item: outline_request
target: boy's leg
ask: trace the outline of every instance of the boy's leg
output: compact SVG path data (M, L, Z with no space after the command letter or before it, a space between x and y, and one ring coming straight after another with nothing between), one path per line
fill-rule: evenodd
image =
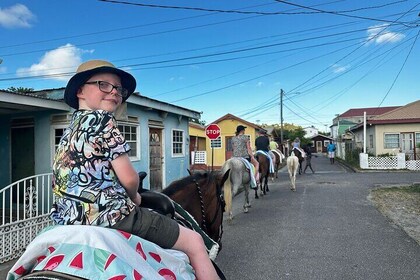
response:
M200 280L205 279L219 279L216 271L207 253L202 237L196 232L181 226L180 227L178 239L173 247L175 249L182 251L187 254L190 260L192 266L195 272L196 278Z

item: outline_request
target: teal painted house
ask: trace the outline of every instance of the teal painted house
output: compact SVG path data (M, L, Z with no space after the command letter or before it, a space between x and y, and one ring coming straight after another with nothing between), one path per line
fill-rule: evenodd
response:
M24 93L16 93L5 91L0 91L0 160L0 189L20 179L39 174L50 173L56 146L64 130L68 126L73 110L63 102L63 96L64 88ZM130 158L137 171L145 171L149 174L144 183L145 188L160 190L173 181L188 175L189 161L189 145L188 124L190 118L200 119L200 113L195 111L142 96L135 92L115 115L120 129L131 146Z

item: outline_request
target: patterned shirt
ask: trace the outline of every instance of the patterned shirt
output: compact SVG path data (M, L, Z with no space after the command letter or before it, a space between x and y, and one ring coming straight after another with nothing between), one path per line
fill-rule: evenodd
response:
M246 143L250 140L249 139L248 136L241 134L243 135L234 136L232 139L233 156L236 157L242 157L246 158L249 157L249 156Z
M100 110L96 111L76 111L73 115L70 125L65 131L61 139L55 155L53 166L53 180L52 184L53 190L58 199L51 212L51 218L57 224L85 224L109 227L131 212L135 205L129 198L125 190L119 181L111 165L111 161L121 155L128 152L130 148L121 134L117 127L116 121L112 114L105 111Z

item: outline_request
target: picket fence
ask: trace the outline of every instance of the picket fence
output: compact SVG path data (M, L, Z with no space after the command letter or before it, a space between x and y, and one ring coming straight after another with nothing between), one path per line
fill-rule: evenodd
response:
M399 153L394 156L382 157L372 157L364 153L360 153L360 168L365 169L390 170L388 169L406 169L414 171L420 171L420 160L416 160L412 159L406 160L406 156L405 153Z

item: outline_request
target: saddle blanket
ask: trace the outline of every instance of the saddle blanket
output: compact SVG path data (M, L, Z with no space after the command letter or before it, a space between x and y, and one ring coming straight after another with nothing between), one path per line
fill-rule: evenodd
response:
M279 157L281 160L282 161L285 157L282 153L277 150L271 150L271 152L276 153Z
M257 188L257 183L254 175L255 173L255 169L254 165L252 165L249 161L244 158L240 157L237 157L242 160L245 165L247 169L249 169L251 181L250 187L253 189Z
M257 149L256 154L262 154L266 156L269 160L270 163L269 170L270 173L274 173L275 171L273 162L271 156L266 152L262 150L258 150Z
M174 279L195 279L193 270L189 263L187 255L182 252L170 249L164 249L153 243L131 234L121 231L97 226L77 225L59 225L46 228L29 244L23 254L8 273L6 280L15 280L33 271L50 270L88 279Z

